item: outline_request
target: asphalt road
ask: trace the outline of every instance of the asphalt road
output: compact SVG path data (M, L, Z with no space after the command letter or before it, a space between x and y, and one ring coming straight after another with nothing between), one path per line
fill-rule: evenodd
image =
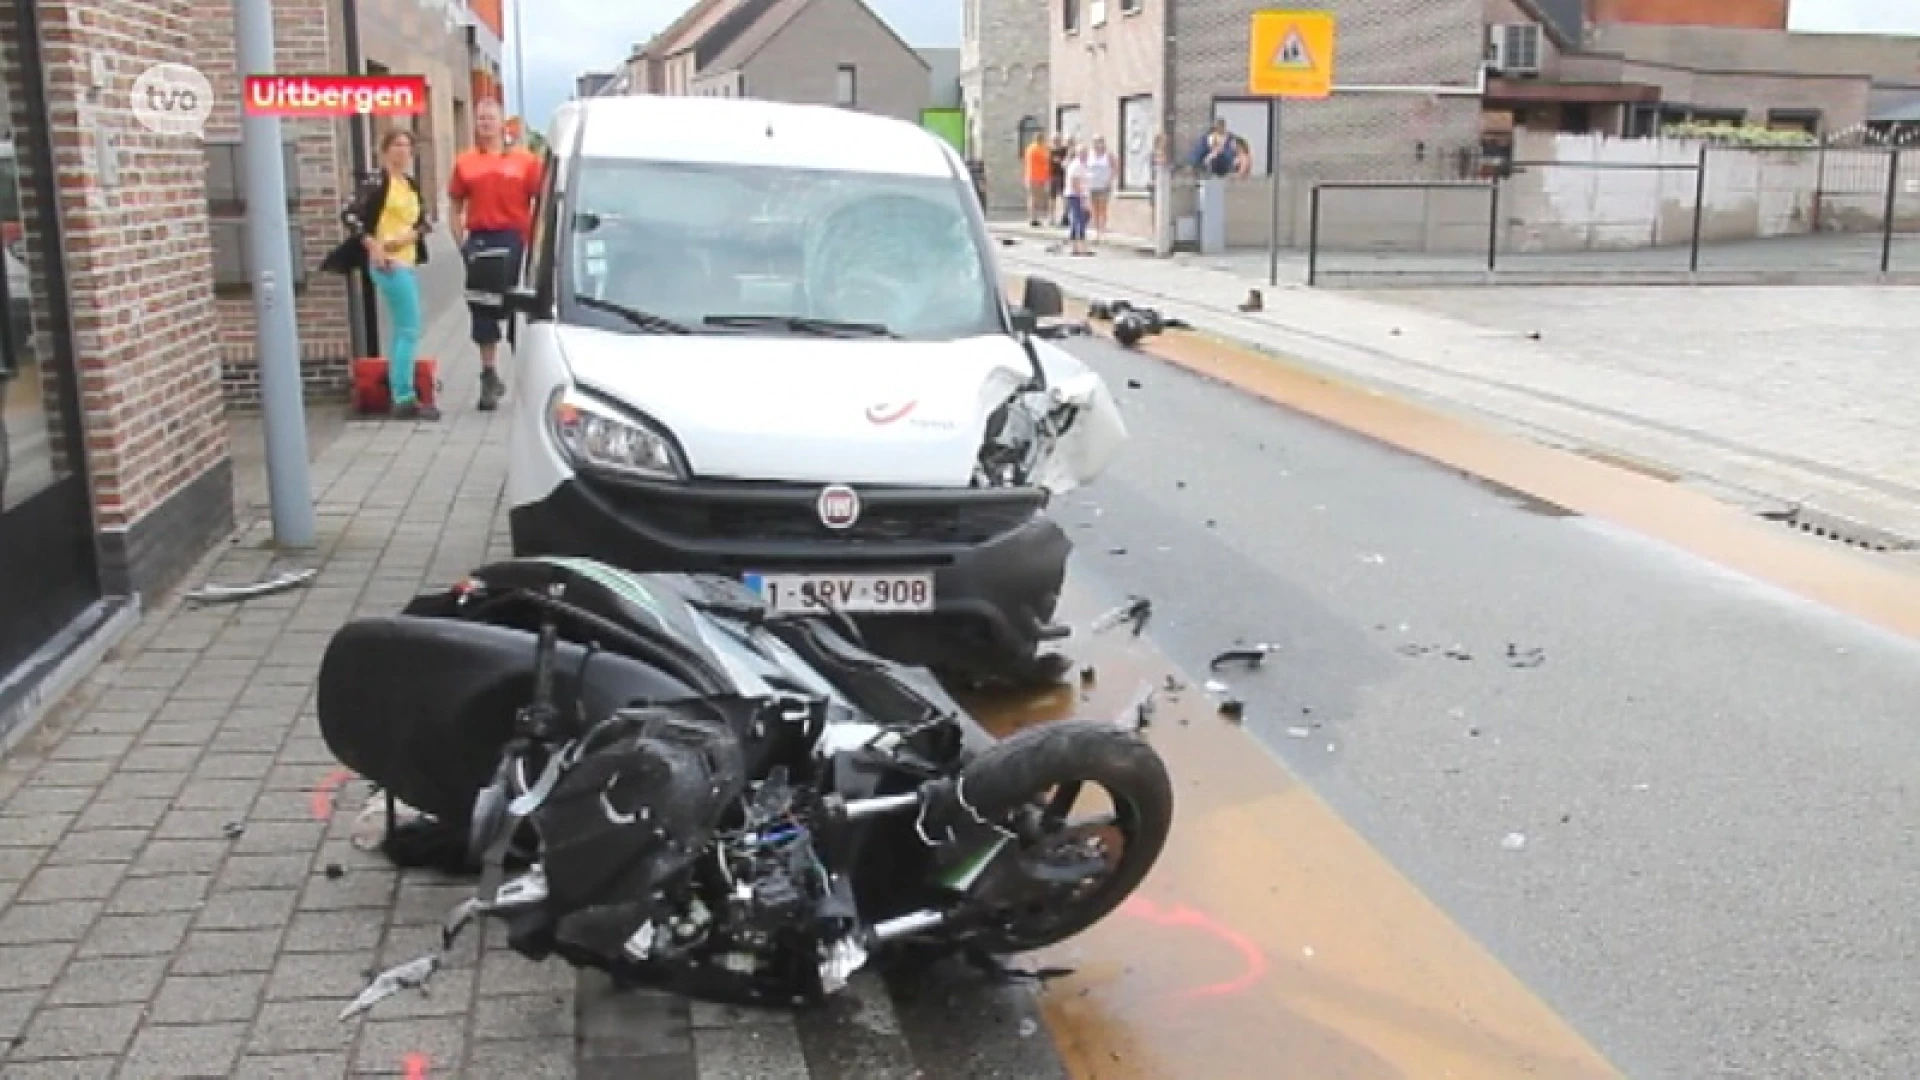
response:
M1240 639L1282 646L1261 672L1234 680L1247 705L1246 727L1385 856L1631 1077L1920 1077L1919 923L1909 915L1920 885L1915 849L1920 647L1601 522L1558 513L1111 345L1083 339L1070 345L1116 387L1133 436L1122 460L1093 486L1062 498L1057 511L1076 537L1076 583L1112 599L1137 591L1156 600L1150 636L1191 673Z

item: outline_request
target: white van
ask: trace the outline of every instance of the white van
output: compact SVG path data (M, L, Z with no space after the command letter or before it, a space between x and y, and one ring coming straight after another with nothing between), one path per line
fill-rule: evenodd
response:
M939 136L906 122L838 108L731 99L647 95L593 98L564 104L550 127L544 194L521 283L506 301L526 322L516 351L507 496L515 555L581 555L639 571L719 571L753 585L772 612L835 610L850 617L876 652L969 680L1057 679L1065 664L1041 646L1067 633L1053 622L1071 541L1044 513L1050 497L1089 480L1109 463L1127 434L1109 390L1094 372L1038 334L1038 320L1062 313L1058 287L1029 278L1022 306L1009 305L965 163Z

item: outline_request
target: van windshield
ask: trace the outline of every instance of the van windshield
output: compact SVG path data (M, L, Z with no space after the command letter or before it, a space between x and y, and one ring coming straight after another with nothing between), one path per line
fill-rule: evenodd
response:
M564 321L616 331L641 332L810 333L852 327L907 340L947 340L1003 331L1000 302L963 196L971 194L951 179L721 164L688 164L582 157L577 167L558 291Z

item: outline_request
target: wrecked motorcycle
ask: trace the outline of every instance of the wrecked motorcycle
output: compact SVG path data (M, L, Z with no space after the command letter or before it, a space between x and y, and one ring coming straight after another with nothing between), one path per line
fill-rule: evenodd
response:
M607 971L620 985L654 987L735 1004L807 1004L839 989L856 969L893 957L1020 953L1071 938L1111 913L1146 877L1169 835L1173 793L1162 759L1135 732L1111 723L1061 720L995 739L924 670L896 664L863 648L853 622L830 615L775 616L737 580L721 576L628 573L590 560L520 557L482 567L450 590L419 596L396 615L350 621L329 642L318 679L319 728L338 761L453 836L478 890L449 917L445 943L477 915L504 920L510 946L523 955ZM1070 816L1085 787L1105 789L1100 814Z

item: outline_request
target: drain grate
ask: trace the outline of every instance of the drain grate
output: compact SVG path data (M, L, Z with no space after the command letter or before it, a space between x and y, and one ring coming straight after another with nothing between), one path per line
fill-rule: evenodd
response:
M1920 549L1920 542L1898 534L1804 507L1782 510L1762 511L1759 516L1823 539L1874 552L1902 552Z

